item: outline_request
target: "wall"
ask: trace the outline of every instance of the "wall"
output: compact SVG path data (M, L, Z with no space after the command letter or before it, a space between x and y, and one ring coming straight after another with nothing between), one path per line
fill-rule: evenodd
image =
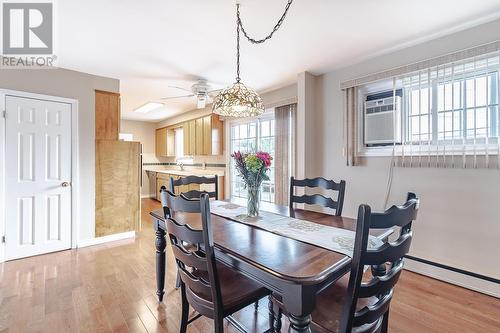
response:
M25 70L0 69L0 89L6 89L17 90L74 99L78 100L78 136L79 162L78 169L80 184L80 191L76 193L78 202L81 208L78 229L78 240L94 238L95 232L95 126L95 100L94 93L95 89L115 92L119 92L119 80L91 75L79 72L63 69Z
M120 133L128 133L133 134L133 140L142 143L142 153L143 163L154 162L159 162L155 155L155 131L157 127L157 123L150 122L126 120L122 119L120 125ZM141 197L148 197L150 192L149 180L145 171L143 171L142 178Z
M415 191L421 199L421 207L418 218L414 226L414 237L411 254L417 257L473 272L500 279L500 268L498 256L498 241L500 237L500 218L498 214L497 206L500 201L500 170L470 169L396 168L389 203L399 203L403 201L407 191ZM343 153L343 95L339 87L340 82L407 64L490 42L500 39L500 19L480 26L415 46L371 59L355 65L333 71L315 78L316 87L313 93L316 100L315 108L307 111L316 124L305 133L306 141L311 140L315 143L314 155L307 158L305 169L305 176L315 176L320 175L330 178L347 180L347 186L344 215L354 217L359 204L364 203L370 204L374 210L382 210L386 188L390 158L369 158L366 166L347 167Z

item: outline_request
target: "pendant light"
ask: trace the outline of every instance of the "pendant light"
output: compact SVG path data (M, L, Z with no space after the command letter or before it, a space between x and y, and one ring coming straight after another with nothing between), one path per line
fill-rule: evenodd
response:
M254 89L243 84L240 77L240 30L251 43L256 44L262 43L271 38L274 33L279 29L284 19L293 0L288 0L284 13L269 35L262 39L258 40L249 37L244 28L240 16L239 3L236 4L237 10L237 50L236 54L237 62L237 72L236 81L233 85L222 90L214 99L212 107L213 113L228 117L252 117L260 115L264 112L264 106L261 98Z

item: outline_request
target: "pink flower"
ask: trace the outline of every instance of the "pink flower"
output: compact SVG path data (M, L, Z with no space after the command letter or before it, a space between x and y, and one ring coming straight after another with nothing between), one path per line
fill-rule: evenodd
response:
M261 159L265 167L265 168L269 168L271 166L271 162L272 158L269 153L265 152L257 152L256 155L259 159Z

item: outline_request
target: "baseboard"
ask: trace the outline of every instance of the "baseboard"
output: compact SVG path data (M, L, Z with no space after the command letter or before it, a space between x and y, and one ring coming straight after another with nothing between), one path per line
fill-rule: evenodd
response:
M78 243L77 247L80 248L95 245L101 244L109 242L121 240L129 238L135 238L137 232L133 231L128 231L130 232L126 232L115 234L99 237L91 239L81 240Z
M145 194L141 194L140 198L142 199L147 198L156 198L156 197L155 195Z
M495 297L500 299L500 284L451 270L439 267L429 264L417 261L409 258L405 258L405 269L449 283Z

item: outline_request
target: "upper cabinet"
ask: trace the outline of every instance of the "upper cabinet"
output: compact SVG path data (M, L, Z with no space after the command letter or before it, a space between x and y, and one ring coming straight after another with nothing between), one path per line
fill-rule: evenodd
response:
M182 127L183 131L183 141L182 143L185 156L219 155L223 154L223 124L218 115L213 114L204 117L191 120L172 126L175 128ZM161 128L156 130L156 156L175 156L175 131L170 128ZM171 135L168 134L171 129ZM172 147L170 150L168 147Z
M116 93L97 90L95 92L95 140L118 140L119 136L120 112L120 95Z
M156 156L162 156L166 157L171 156L175 156L175 132L173 128L162 128L156 129L155 143L156 151Z

